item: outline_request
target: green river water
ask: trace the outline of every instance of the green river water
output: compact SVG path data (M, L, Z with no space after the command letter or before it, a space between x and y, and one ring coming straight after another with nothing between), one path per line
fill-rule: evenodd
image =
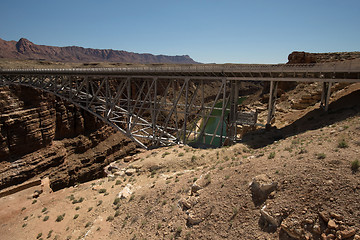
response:
M212 134L216 131L216 135L221 135L221 131L222 131L223 141L225 140L226 132L226 123L230 109L230 102L226 107L224 118L224 122L223 122L222 126L218 125L220 121L221 123L221 116L222 110L220 109L214 109L211 113L208 121L205 128L205 133ZM212 140L213 136L205 136L205 144L210 145L217 147L220 146L220 137L216 137ZM215 108L222 108L223 102L221 101L215 104ZM240 105L246 98L243 97L238 99L238 104ZM205 120L207 119L203 119L203 123ZM202 142L204 141L199 141Z

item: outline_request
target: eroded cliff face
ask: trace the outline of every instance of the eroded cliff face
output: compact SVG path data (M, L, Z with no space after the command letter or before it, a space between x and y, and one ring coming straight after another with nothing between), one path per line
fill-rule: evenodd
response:
M21 38L18 42L14 41L5 41L0 38L0 58L19 59L32 59L62 62L105 62L138 63L163 63L186 64L197 64L189 55L172 56L162 55L144 54L108 49L98 49L84 48L76 46L62 47L39 45L33 43L25 38Z
M35 176L49 176L54 190L80 182L86 181L101 176L103 172L102 168L110 162L136 151L135 144L103 123L94 116L59 98L32 88L20 86L1 86L0 91L0 189L22 182Z
M332 62L359 59L360 57L360 52L343 52L321 53L311 53L305 52L295 51L288 55L288 64L310 63Z

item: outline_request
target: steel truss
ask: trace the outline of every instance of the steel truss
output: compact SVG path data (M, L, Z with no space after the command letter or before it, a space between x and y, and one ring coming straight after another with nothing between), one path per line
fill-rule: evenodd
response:
M34 76L10 75L1 77L4 84L15 84L34 87L56 95L80 107L93 114L124 134L141 146L145 148L151 145L171 145L181 143L206 143L213 145L216 141L220 147L227 141L235 141L236 127L230 119L235 119L237 108L237 96L235 97L237 82L224 79L208 80L192 79L188 77L173 79L165 79L157 77L144 77L140 78L105 76L86 76L58 75L48 76L44 75ZM205 126L210 122L217 122L214 133L206 132Z
M243 81L270 81L270 90L267 123L268 128L275 117L276 92L279 81L323 82L323 91L320 105L326 110L328 109L332 83L341 82L360 82L360 63L350 61L333 63L292 65L288 64L268 65L237 65L227 64L221 65L161 66L157 67L151 66L123 68L58 69L0 69L0 84L19 84L40 89L67 100L93 114L130 138L142 147L146 148L151 145L170 145L180 143L205 143L221 146L227 142L231 143L236 141L238 98L239 84ZM208 124L214 124L211 131L206 130Z

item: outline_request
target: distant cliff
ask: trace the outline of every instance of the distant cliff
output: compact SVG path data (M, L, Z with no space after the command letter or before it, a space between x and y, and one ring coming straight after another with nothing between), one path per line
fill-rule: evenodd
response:
M295 51L288 55L288 64L307 63L315 63L326 62L343 61L348 60L359 59L360 57L360 52L342 52L320 53L315 53L301 52Z
M197 64L194 60L187 55L177 56L156 55L148 54L142 54L124 51L121 51L109 49L93 49L74 46L64 47L60 47L37 45L22 37L18 42L14 41L6 41L0 38L0 58L20 59L41 60L67 62L110 62L133 63L139 63L143 64L150 63L163 63L186 64Z

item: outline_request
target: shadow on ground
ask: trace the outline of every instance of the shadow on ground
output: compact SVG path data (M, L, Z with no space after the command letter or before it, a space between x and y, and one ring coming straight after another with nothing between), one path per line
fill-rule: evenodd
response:
M360 115L360 90L357 90L335 101L330 104L328 112L326 112L322 109L316 109L308 113L301 118L297 120L291 124L283 128L279 129L273 128L268 131L262 129L257 131L246 134L241 141L243 143L247 145L252 148L261 148L273 143L275 141L299 134L305 132L309 130L314 130L328 126L356 115Z

